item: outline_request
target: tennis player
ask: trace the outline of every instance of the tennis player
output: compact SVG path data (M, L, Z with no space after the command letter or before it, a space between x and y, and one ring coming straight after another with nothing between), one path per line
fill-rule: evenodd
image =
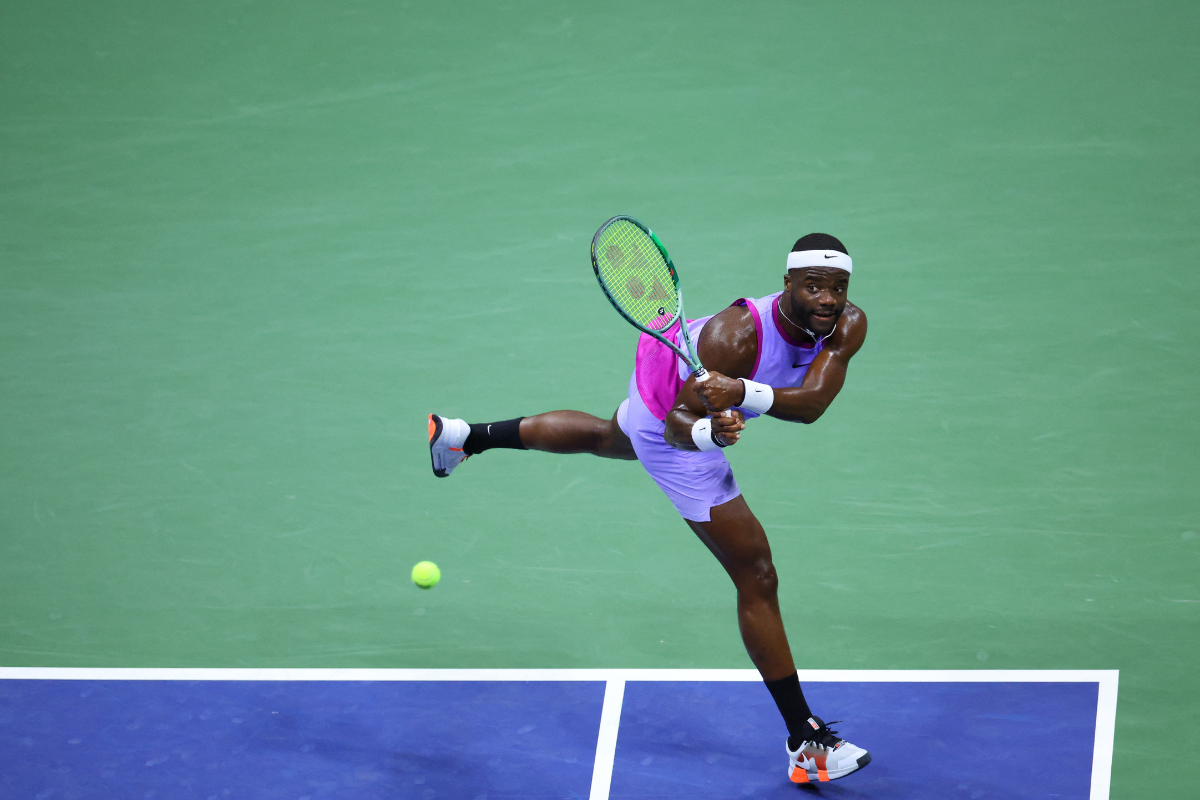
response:
M842 739L810 710L803 693L779 611L776 574L766 533L741 494L722 449L738 443L747 420L764 414L788 422L811 424L823 414L843 386L849 361L863 344L868 327L864 312L846 300L853 263L844 245L833 236L814 232L799 239L789 254L783 291L755 299L741 298L718 314L687 323L709 377L697 383L685 362L666 346L644 333L640 338L627 396L609 421L578 411L555 411L499 422L475 424L436 415L429 416L429 441L434 475L445 478L465 459L494 448L527 449L556 453L589 453L603 457L639 461L728 573L736 587L739 628L747 650L778 707L787 728L788 777L795 783L836 780L862 768L872 759L867 751ZM679 328L668 334L678 345Z

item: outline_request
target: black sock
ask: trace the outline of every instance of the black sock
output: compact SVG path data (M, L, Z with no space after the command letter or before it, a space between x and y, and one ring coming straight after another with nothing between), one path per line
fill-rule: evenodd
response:
M794 751L812 729L806 722L813 715L804 697L797 674L793 673L785 678L764 682L771 694L782 716L789 732L788 747Z
M519 425L522 417L510 420L491 423L471 424L469 434L463 446L463 452L467 455L474 455L493 448L526 449L519 436Z

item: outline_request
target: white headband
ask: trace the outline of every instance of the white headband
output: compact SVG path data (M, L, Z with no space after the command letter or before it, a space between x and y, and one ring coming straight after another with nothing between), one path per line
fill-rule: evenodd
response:
M842 270L852 274L852 260L847 254L834 250L806 250L790 252L787 259L787 270L811 267L828 267Z

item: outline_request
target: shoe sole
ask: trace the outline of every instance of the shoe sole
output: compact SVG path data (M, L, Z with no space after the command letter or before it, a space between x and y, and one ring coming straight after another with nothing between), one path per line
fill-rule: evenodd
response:
M871 756L869 752L858 758L855 766L838 773L831 775L823 768L819 767L815 782L827 782L840 779L860 770L871 762ZM802 784L814 782L814 778L803 768L797 767L792 772L790 779L793 783Z
M428 426L431 466L433 473L436 477L443 478L448 477L448 472L443 469L437 468L434 458L434 448L443 431L443 424L439 416L430 414L428 418Z

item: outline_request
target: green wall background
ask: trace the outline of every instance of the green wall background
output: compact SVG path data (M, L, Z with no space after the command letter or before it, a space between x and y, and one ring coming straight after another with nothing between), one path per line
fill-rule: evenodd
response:
M1200 5L1171 3L577 3L33 3L0 6L0 663L10 666L744 667L730 584L637 465L530 453L487 453L440 482L429 474L424 415L431 411L483 422L563 407L609 415L623 397L636 339L595 287L586 251L593 231L612 213L631 213L651 223L674 254L695 317L781 286L783 256L798 235L819 229L842 237L857 262L850 297L868 312L872 332L831 412L811 428L761 420L729 458L773 541L796 659L803 668L1120 668L1113 797L1182 797L1195 786L1200 622L1198 288ZM443 583L428 593L408 583L410 564L427 557L442 565Z

